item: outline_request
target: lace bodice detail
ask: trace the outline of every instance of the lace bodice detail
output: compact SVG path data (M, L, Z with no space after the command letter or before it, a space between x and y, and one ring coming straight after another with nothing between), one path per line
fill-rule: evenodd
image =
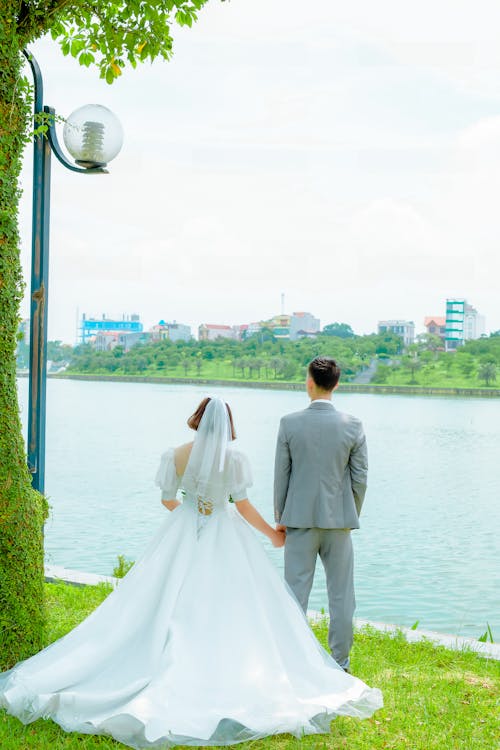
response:
M209 516L216 510L226 505L227 501L236 501L244 499L248 496L248 489L252 484L252 478L250 466L247 458L242 452L232 449L227 452L224 470L221 480L220 491L216 497L204 497L193 494L183 487L183 477L177 476L175 464L175 448L169 448L161 457L160 465L156 475L155 484L161 488L161 497L164 501L176 498L195 505L199 513L204 516Z

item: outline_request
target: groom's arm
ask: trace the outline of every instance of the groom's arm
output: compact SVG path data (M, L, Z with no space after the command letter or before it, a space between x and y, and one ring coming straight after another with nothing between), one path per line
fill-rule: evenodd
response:
M288 442L285 431L283 420L281 420L277 439L275 461L274 484L274 511L276 524L280 523L284 508L288 490L289 480L291 469L291 457Z
M358 517L360 515L367 487L368 460L366 439L361 422L359 422L356 440L351 450L349 461L349 465L352 489Z

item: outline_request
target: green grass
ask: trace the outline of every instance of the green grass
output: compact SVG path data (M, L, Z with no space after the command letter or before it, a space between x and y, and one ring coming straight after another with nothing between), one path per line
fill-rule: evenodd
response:
M451 388L484 389L484 388L497 389L500 384L498 379L487 386L478 376L479 362L468 372L464 372L460 366L460 354L444 354L437 360L423 365L416 372L412 373L405 367L396 365L389 367L382 361L372 383L394 386L405 386Z
M384 695L385 707L370 719L362 721L341 717L332 722L330 734L307 737L299 741L287 734L239 745L242 750L330 750L347 748L353 750L500 750L500 662L479 657L469 652L454 652L428 643L408 644L402 635L391 636L368 629L356 634L352 657L352 671L371 686L381 687ZM65 733L53 722L40 720L26 727L4 712L0 712L0 750L118 750L124 746L108 738ZM47 584L49 616L48 642L63 635L96 607L106 596L110 588L103 586L81 589L61 584ZM327 623L320 623L313 628L319 640L326 645Z
M112 372L104 368L95 368L88 370L69 369L67 374L74 374L107 376L156 377L166 377L180 379L223 380L239 382L291 382L304 383L305 375L301 370L288 379L280 376L276 377L272 368L261 367L260 376L256 370L250 375L246 367L244 376L240 370L233 368L230 360L201 361L201 368L196 368L194 358L193 363L187 370L179 365L160 369L153 366L146 367L138 371L129 372L125 369L120 368Z

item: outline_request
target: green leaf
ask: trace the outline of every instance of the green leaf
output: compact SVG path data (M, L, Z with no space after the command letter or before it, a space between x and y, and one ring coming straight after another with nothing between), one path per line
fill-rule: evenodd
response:
M115 79L115 75L111 66L108 66L105 71L105 76L104 74L105 79L108 84L112 84L113 83Z
M71 42L70 49L72 57L78 57L79 53L83 50L85 46L85 42L80 38L74 38Z
M79 55L78 60L78 62L83 66L88 67L93 63L95 62L95 56L90 52L83 52Z
M181 26L187 25L191 27L192 23L191 17L189 13L183 10L178 10L176 13L175 18L178 24Z

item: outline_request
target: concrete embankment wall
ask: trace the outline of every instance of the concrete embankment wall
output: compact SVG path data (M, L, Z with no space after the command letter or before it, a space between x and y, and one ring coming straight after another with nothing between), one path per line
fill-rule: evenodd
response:
M64 373L50 376L49 377L87 381L116 382L128 382L199 385L261 389L300 391L304 391L304 384L300 382L257 381L193 378L181 378L162 376L93 375ZM403 395L496 398L500 398L500 388L464 388L460 387L452 388L438 387L378 385L345 383L340 383L339 392L348 393L363 393Z

